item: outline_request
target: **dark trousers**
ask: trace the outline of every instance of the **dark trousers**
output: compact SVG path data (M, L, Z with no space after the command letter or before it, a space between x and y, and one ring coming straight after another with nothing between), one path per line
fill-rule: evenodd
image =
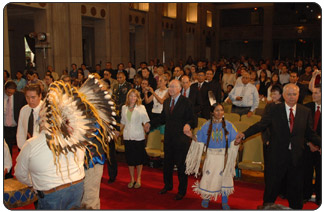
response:
M286 185L286 193L290 208L295 209L302 209L303 205L303 164L295 166L292 163L291 159L279 167L274 166L271 160L267 158L267 164L265 167L265 188L264 195L263 199L264 203L274 203L281 190L282 181L285 177L287 178ZM267 157L270 155L268 153Z
M9 149L10 153L11 157L12 156L12 152L13 146L17 144L16 137L17 131L17 127L8 127L4 126L4 139L5 139ZM13 177L12 172L12 168L5 176L5 179L11 178Z
M109 142L109 155L110 161L109 159L107 165L109 178L114 181L116 179L117 173L117 163L116 156L115 143L116 142L113 141Z
M16 137L17 131L17 127L8 127L4 126L4 138L6 141L6 142L8 145L10 152L11 156L12 154L12 150L13 146L17 144Z
M184 196L186 194L188 182L188 177L185 173L186 166L185 165L185 161L189 146L185 145L181 148L175 148L175 147L171 145L165 144L164 148L165 158L164 156L163 177L165 186L163 187L168 190L172 190L173 186L173 175L174 165L178 166L177 167L177 171L179 184L178 189L178 193Z
M306 148L305 146L304 163L304 183L303 198L306 199L310 199L312 194L315 192L316 196L316 201L321 201L321 189L322 185L321 180L322 180L321 175L321 165L322 167L321 160L321 156L319 152L318 151L314 152L311 152L308 146ZM315 171L315 184L313 184L313 179L314 169Z
M250 111L251 107L238 107L234 105L232 105L232 109L231 111L232 113L236 113L240 115L241 116L248 113Z

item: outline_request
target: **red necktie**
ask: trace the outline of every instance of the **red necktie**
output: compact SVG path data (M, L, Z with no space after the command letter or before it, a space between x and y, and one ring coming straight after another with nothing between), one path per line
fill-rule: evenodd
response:
M174 108L175 101L176 100L172 99L171 107L170 108L170 109L171 114Z
M198 90L202 89L201 88L201 84L199 82L198 84Z
M316 131L318 123L320 116L320 112L321 114L320 110L320 106L317 106L317 109L315 113L314 122L314 128L313 126L314 131Z
M290 132L291 134L293 129L294 123L294 119L293 108L290 108L289 121Z
M184 90L183 96L186 97L186 90Z

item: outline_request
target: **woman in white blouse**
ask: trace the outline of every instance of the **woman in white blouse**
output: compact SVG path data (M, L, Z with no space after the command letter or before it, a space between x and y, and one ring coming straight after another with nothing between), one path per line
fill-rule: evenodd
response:
M125 151L126 161L128 165L131 178L128 188L141 188L141 175L143 164L146 160L147 156L145 149L145 132L149 132L149 125L148 123L150 120L146 111L145 107L141 104L141 100L139 92L135 89L131 89L127 94L126 101L125 105L122 106L121 121L121 131L123 131L123 137L125 145ZM137 179L135 182L135 176L134 174L135 170L135 166L137 171Z
M148 104L152 102L153 100L152 117L150 118L153 118L161 114L163 109L163 102L169 97L168 93L168 89L166 85L167 85L168 81L167 77L164 75L160 77L159 76L158 87L159 88L154 91L153 90L151 87L147 87L147 90L148 91L144 93L145 103ZM150 92L153 94L149 97L148 98L147 92L149 92Z

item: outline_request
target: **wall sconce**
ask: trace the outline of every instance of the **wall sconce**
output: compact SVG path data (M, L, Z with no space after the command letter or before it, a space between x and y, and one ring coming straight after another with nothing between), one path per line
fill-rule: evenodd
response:
M40 32L41 33L37 33L37 39L40 41L46 41L47 38L46 33Z
M37 33L35 32L31 32L30 34L29 32L29 37L32 38L37 39L39 41L46 41L47 37L46 33L42 32Z
M44 55L44 59L46 59L46 49L47 49L51 48L49 44L49 42L47 42L47 37L48 39L49 34L42 32L37 33L35 32L31 32L30 34L29 32L29 37L36 40L36 44L35 47L36 49L40 49L43 50Z

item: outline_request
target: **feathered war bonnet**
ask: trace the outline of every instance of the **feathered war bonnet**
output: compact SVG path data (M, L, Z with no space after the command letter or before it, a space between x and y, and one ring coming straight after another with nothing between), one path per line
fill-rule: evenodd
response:
M75 153L78 148L84 148L88 150L86 146L91 145L96 146L98 152L98 146L91 141L94 137L99 141L102 146L102 148L108 156L109 148L108 143L114 139L115 135L113 131L116 124L114 117L116 115L114 103L106 90L102 89L103 85L93 75L89 75L88 79L84 83L79 89L73 87L69 84L62 81L56 81L51 84L48 90L48 92L40 111L40 129L45 131L46 141L54 156L54 158L62 154L66 155L69 151Z

